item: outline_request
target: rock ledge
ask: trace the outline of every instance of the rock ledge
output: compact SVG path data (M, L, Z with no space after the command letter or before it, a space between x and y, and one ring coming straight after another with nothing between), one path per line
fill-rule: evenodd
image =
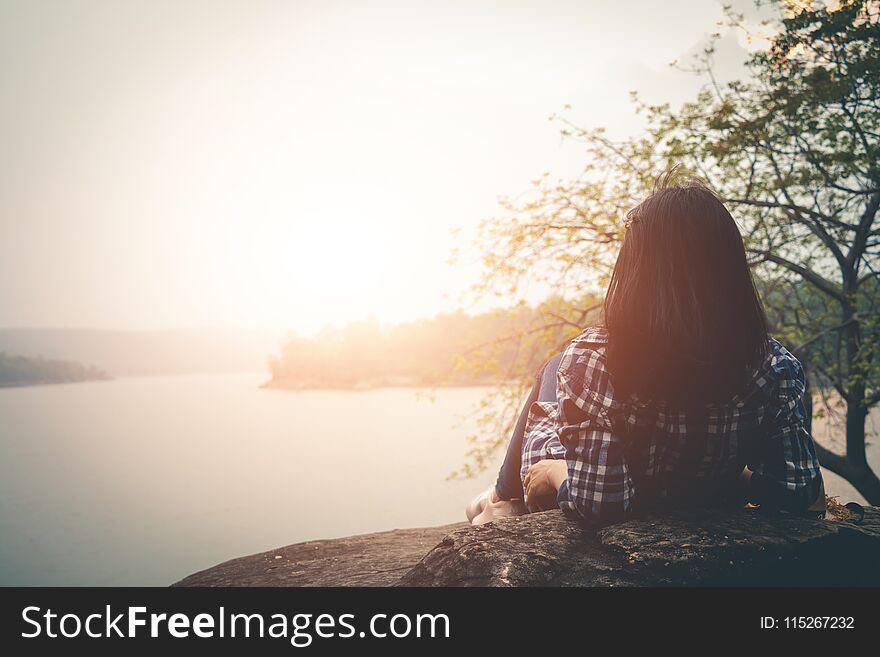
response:
M862 523L836 522L752 511L680 511L661 516L648 516L592 531L554 511L503 520L478 527L461 524L433 528L398 530L338 539L301 543L225 562L185 578L173 586L691 586L880 585L880 508L867 507Z

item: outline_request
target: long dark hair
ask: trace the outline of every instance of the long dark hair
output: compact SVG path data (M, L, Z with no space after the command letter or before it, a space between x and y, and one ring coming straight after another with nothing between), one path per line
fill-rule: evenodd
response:
M659 178L651 195L627 214L627 228L604 302L604 320L609 336L607 362L616 390L624 395L635 394L641 398L660 399L679 404L703 404L727 401L744 389L749 371L759 364L769 349L766 318L749 270L743 241L735 221L718 197L703 183L674 169Z

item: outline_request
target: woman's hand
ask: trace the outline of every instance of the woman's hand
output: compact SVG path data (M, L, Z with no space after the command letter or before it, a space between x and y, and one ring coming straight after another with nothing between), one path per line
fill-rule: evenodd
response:
M562 459L544 459L532 465L528 471L524 480L524 486L527 497L533 499L544 496L556 494L562 484L567 478L568 471L566 461Z

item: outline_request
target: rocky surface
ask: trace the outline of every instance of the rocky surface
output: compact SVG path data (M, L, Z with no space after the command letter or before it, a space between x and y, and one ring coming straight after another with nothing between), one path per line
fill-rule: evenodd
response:
M451 531L467 526L466 522L436 527L396 530L337 539L321 540L299 543L257 554L234 559L186 577L172 586L387 586L393 584Z
M474 528L463 524L425 529L399 530L342 539L304 543L227 562L188 577L177 584L184 586L385 586L707 586L756 585L880 585L880 509L868 507L861 524L804 518L756 511L681 511L656 517L644 517L598 530L590 530L554 511L503 520Z
M861 525L747 511L704 511L678 512L660 517L647 517L592 531L564 519L560 511L549 512L452 532L401 579L400 584L420 586L468 585L533 586L735 585L880 584L880 511L869 508Z

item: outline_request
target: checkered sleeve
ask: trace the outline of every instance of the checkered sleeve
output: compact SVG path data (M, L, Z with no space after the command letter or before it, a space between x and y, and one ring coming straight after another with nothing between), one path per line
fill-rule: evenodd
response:
M822 478L812 439L806 428L806 413L803 399L805 392L805 374L800 362L789 352L776 343L772 366L777 379L775 402L767 411L768 415L766 428L760 437L754 462L748 464L753 473L749 485L749 501L764 505L796 511L806 510L816 500L822 488Z
M604 349L594 349L576 342L571 344L563 356L557 375L557 411L555 416L556 432L564 449L568 468L568 480L560 489L558 497L559 506L568 514L596 524L605 524L622 519L630 511L635 490L626 461L623 442L612 430L609 414L614 402L610 379L604 360Z
M530 468L537 462L547 459L564 459L565 451L561 445L556 430L555 421L557 402L538 401L533 403L530 409L523 441L521 469L520 477L523 483ZM528 496L524 493L524 501L528 504Z

